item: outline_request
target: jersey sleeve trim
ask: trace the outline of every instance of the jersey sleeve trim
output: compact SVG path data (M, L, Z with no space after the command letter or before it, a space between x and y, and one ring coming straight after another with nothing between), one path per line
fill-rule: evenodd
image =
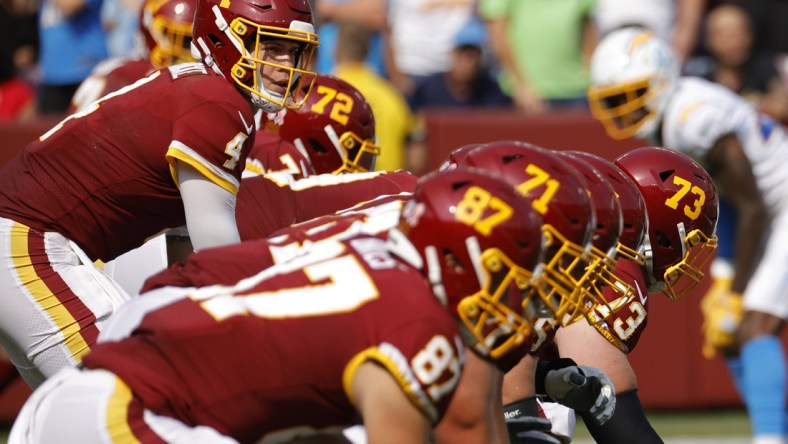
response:
M261 176L267 173L266 172L259 160L255 159L247 158L244 170L242 174L242 178L247 178Z
M176 185L179 183L174 161L179 160L185 162L194 168L207 178L219 186L225 189L236 196L240 185L238 180L231 174L217 167L203 157L198 153L179 141L172 141L166 156L170 166L170 173Z
M343 375L343 384L346 395L352 402L352 383L359 366L367 361L374 361L382 365L395 379L407 396L412 404L427 416L433 424L438 420L438 410L427 395L422 389L408 362L407 358L393 345L388 343L382 343L378 346L366 349L353 357L345 368Z

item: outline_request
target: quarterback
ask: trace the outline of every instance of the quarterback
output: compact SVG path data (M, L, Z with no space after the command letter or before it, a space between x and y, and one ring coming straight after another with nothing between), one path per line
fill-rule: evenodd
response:
M193 28L193 49L200 62L175 65L156 72L93 103L83 111L70 115L20 152L0 173L0 291L5 297L0 319L0 342L32 388L61 368L78 364L94 344L103 323L129 296L93 264L96 260L107 261L138 246L162 230L186 225L196 250L240 241L234 215L235 202L246 157L254 137L254 115L257 110L274 111L287 107L298 107L303 101L301 83L311 84L315 75L306 69L317 43L308 2L289 0L273 8L261 8L245 0L226 2L203 0L197 2Z

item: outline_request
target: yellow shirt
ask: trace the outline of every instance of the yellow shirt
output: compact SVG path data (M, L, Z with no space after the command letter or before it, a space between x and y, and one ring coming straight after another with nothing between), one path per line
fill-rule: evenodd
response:
M394 171L405 167L405 148L408 136L413 125L413 116L404 98L398 90L385 79L376 74L372 69L362 64L343 64L336 67L335 75L339 78L346 81L361 92L370 104L375 120L377 143L381 151L376 163L376 170Z

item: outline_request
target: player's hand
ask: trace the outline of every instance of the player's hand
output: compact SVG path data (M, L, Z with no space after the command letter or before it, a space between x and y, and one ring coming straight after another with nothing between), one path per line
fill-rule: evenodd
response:
M570 408L580 411L589 412L598 424L602 425L611 418L615 410L616 397L613 383L602 371L594 367L586 366L572 366L549 371L545 379L545 389L550 397L557 402Z
M701 301L701 309L704 319L702 330L704 337L704 342L702 350L703 356L708 359L712 359L718 350L728 349L735 345L735 334L743 315L742 294L730 292L731 278L715 278L711 287Z
M509 440L511 444L562 444L562 440L548 433L552 426L551 422L545 418L530 416L516 416L518 417L506 418L506 425L509 436Z

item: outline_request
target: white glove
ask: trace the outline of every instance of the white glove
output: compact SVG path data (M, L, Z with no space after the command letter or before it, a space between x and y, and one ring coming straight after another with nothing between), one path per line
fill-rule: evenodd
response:
M616 400L614 387L608 376L595 367L585 366L570 366L563 368L549 371L545 378L545 390L552 399L561 404L578 411L589 412L598 424L602 425L610 419L614 413Z

